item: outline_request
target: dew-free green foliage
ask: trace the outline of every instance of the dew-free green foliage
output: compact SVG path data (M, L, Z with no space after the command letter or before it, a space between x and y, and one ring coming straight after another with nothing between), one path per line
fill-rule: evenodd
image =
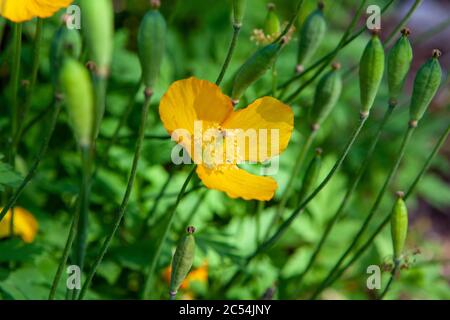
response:
M174 252L187 227L195 226L196 251L190 275L207 263L207 281L192 281L187 289L180 288L176 298L260 299L269 288L275 288L274 299L308 299L355 236L372 204L396 156L404 131L408 124L414 77L445 30L438 30L424 37L428 26L418 26L411 30L410 40L415 58L398 98L398 106L386 124L368 167L342 215L329 235L315 263L299 285L299 278L367 153L388 104L389 96L387 76L381 81L369 119L339 171L298 217L273 247L257 258L246 268L244 277L226 290L221 290L238 265L262 242L296 162L298 153L310 131L309 114L313 110L315 92L320 79L330 71L328 63L320 76L303 90L291 103L295 116L295 129L290 143L279 159L279 169L273 177L279 186L274 200L263 203L228 198L224 193L206 189L194 175L176 211L172 226L162 247L151 289L151 299L167 299L171 283L166 269L171 266ZM159 100L173 81L193 76L215 82L223 64L233 33L233 2L247 3L241 31L222 88L231 97L231 84L236 73L254 52L262 48L250 40L253 30L264 28L268 1L255 0L239 1L162 1L160 11L167 21L166 51L149 112L142 153L132 194L123 220L87 292L85 299L140 299L143 288L143 280L166 220L190 168L172 164L171 153L174 142L169 139L158 114ZM49 146L32 181L27 185L17 204L33 213L39 224L39 230L34 243L26 244L20 238L0 239L0 299L46 299L63 251L80 188L81 161L70 123L69 115L64 106ZM137 43L139 26L150 7L149 1L110 1L125 5L116 7L114 46L108 83L105 115L96 144L96 174L92 179L85 271L89 270L107 234L111 231L130 171L144 96L139 85L142 75ZM448 240L447 224L450 198L448 153L439 153L407 201L409 216L408 236L402 254L416 261L407 269L400 270L385 299L448 299L447 257L444 245ZM0 189L16 189L32 164L41 144L41 137L47 132L53 97L52 77L56 73L50 63L51 42L61 25L60 15L44 20L38 78L14 166L8 164L11 101L10 77L13 42L11 25L0 17L0 153L4 155L0 163ZM294 183L280 224L298 204L306 170L318 146L322 149L321 168L313 190L330 171L357 123L360 103L357 65L371 34L365 31L339 52L335 59L341 62L342 92L332 111L322 124ZM389 214L396 200L395 190L407 190L422 167L438 138L448 128L449 102L446 97L449 55L444 53L440 59L442 70L441 86L418 125L396 176L361 242L365 241L373 229ZM393 246L388 223L360 258L329 288L320 295L319 299L374 299L379 291L366 289L367 267L392 260ZM337 45L354 15L355 1L326 1L324 15L328 27L321 44L306 68L331 52ZM291 78L297 61L299 31L307 16L317 8L317 1L305 0L292 39L277 56L276 69L278 86ZM271 95L273 72L266 72L248 87L240 97L242 108L263 95ZM28 79L31 73L35 20L24 24L21 79ZM402 1L396 1L383 15L382 43L402 16ZM293 16L298 1L274 1L282 25ZM130 113L107 157L105 150L124 112L131 103ZM289 96L314 74L317 68L292 84L285 96ZM64 271L56 293L56 299L65 299L67 275ZM85 42L78 62L82 68L92 58ZM260 175L260 165L245 164L245 169ZM386 48L386 55L401 35L397 33ZM390 276L390 272L382 272L383 289ZM0 207L6 203L7 195L0 190ZM26 87L20 87L20 106L26 94ZM440 23L431 17L430 28ZM355 29L366 28L361 19ZM389 1L379 1L381 7ZM421 253L413 256L417 247Z

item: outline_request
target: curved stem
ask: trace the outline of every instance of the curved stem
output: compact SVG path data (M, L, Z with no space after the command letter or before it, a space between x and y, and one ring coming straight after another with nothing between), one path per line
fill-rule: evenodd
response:
M388 214L378 226L368 239L356 252L349 262L345 264L333 278L327 286L332 285L353 263L357 261L368 248L372 245L375 238L384 228L390 221L391 217L391 214ZM422 168L410 186L405 194L404 199L405 201L414 191L418 183L430 167L432 161L445 142L450 132L450 126L447 126L447 128L440 137L433 150L427 159Z
M27 91L27 95L23 107L20 111L20 120L18 121L17 128L13 141L13 148L16 150L21 139L23 131L23 126L30 107L31 106L32 98L37 78L39 68L40 56L40 49L41 45L42 33L43 19L39 18L37 20L35 37L33 47L33 53L32 68L29 86Z
M139 127L139 134L136 143L133 161L126 189L120 206L118 209L113 228L105 240L97 257L88 275L79 295L81 301L84 297L96 272L98 267L102 261L120 225L126 210L133 187L136 176L142 148L143 144L148 113L152 95L152 90L146 89L145 100L142 109L140 126Z
M11 80L12 86L11 93L12 97L11 126L11 145L13 142L13 140L17 131L19 107L18 98L19 85L20 75L21 55L22 47L21 43L22 41L22 23L15 23L13 28L14 46L14 54L13 58ZM14 154L14 148L9 149L9 162L13 163L15 155Z
M379 297L379 300L383 300L383 299L389 290L394 280L398 270L399 266L399 262L396 258L394 262L394 267L391 273L391 275L387 284L385 288Z
M299 173L302 167L304 162L305 156L309 150L316 136L317 132L316 130L309 131L309 133L304 144L300 149L295 159L295 164L293 169L291 173L287 184L284 191L281 196L280 202L271 223L270 223L265 235L263 239L267 240L273 227L275 227L282 216L287 201L290 195L293 184Z
M286 99L286 103L291 103L306 87L312 83L319 77L323 70L325 70L331 62L337 55L342 48L345 47L345 44L356 24L359 20L364 10L363 10L367 1L368 0L362 0L359 7L352 20L337 46L332 52L328 58L324 61L322 65L313 76L309 79L303 84Z
M74 215L78 215L77 227L74 251L74 262L83 272L87 243L89 213L89 206L91 182L92 149L91 146L81 146L81 161L82 165L81 174L81 186L79 195L79 199L76 211L79 211ZM76 296L76 289L71 293Z
M389 35L385 42L384 46L386 47L387 46L392 42L395 37L409 20L418 7L423 1L424 0L415 0L414 4L412 5L410 9L402 19L392 31Z
M176 211L179 204L185 193L187 187L190 181L196 170L196 166L194 166L185 181L178 195L176 200L169 213L165 224L163 227L163 233L161 237L157 240L156 249L154 254L151 260L149 269L146 274L145 278L143 291L142 294L142 298L145 299L149 296L153 276L156 269L156 266L160 256L162 249L175 216Z
M294 82L302 78L308 74L315 69L319 67L323 64L330 60L330 58L336 56L335 48L333 51L327 54L312 65L304 70L302 73L295 75L278 86L278 90L283 89L290 85ZM339 50L345 47L352 42L366 30L366 27L364 26L357 31L344 42L342 46ZM391 0L381 9L381 14L385 12L394 2L396 0Z
M274 235L263 243L250 255L246 258L242 266L238 269L225 286L225 290L229 289L234 282L239 278L242 272L243 268L247 266L255 257L264 252L272 246L286 231L297 217L305 208L309 203L328 183L341 166L347 156L364 125L367 119L367 116L361 116L358 125L355 129L340 156L333 167L328 174L316 189L307 197L302 202L296 209L294 209L290 216L277 230Z
M142 222L142 224L141 229L139 233L138 238L142 238L144 236L149 224L151 218L153 217L157 210L160 201L163 197L170 182L172 178L172 172L169 172L168 176L167 176L166 180L158 193L158 194L155 199L152 207L149 211L147 215Z
M305 276L315 262L328 236L344 210L347 206L359 182L367 168L370 161L386 124L388 121L395 107L394 105L390 105L387 109L375 135L370 146L366 155L358 171L346 193L338 209L330 221L327 225L325 230L316 248L310 258L304 270L300 276L298 280L298 286L300 286Z
M52 115L50 123L48 129L47 133L44 137L39 151L36 156L36 158L26 176L20 185L9 200L2 210L0 214L0 222L8 211L13 207L24 190L28 184L33 178L37 170L40 163L48 149L49 143L53 134L59 114L61 107L61 101L57 100L54 102L54 106Z
M404 155L406 147L407 146L414 131L415 127L409 126L404 135L403 140L396 158L394 164L390 170L381 189L378 194L374 204L359 230L356 235L353 239L351 243L345 251L340 257L338 261L333 267L323 282L319 286L310 299L315 299L321 293L333 276L335 272L337 272L341 265L357 244L363 234L368 227L371 220L378 209L385 194L391 182L395 175Z
M58 265L58 267L54 277L49 295L48 300L54 300L59 282L61 278L70 253L70 250L73 244L75 237L79 216L79 210L75 210L75 214L73 215L70 227L68 236L63 250L63 254Z
M241 25L239 24L234 24L233 27L233 34L231 42L224 62L219 75L216 81L216 85L220 85L227 70L233 54L236 46L238 37L241 29Z

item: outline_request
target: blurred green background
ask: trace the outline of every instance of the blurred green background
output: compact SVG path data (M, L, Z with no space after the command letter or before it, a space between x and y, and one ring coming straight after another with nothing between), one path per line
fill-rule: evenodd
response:
M348 184L362 161L387 105L387 86L384 80L369 121L340 171L273 248L250 265L243 280L216 298L259 299L269 288L275 288L275 299L306 299L325 276L360 227L395 157L408 120L408 104L415 72L437 45L443 52L444 84L415 133L399 172L369 230L389 212L397 191L406 189L419 171L439 136L448 125L450 93L447 79L450 62L450 28L432 28L449 18L450 2L428 0L416 11L409 24L414 53L413 67L401 103L388 124L368 169L342 218L334 229L316 263L301 286L296 286L295 277L302 272L328 221L339 205ZM168 289L167 272L175 246L187 225L195 225L198 248L191 279L182 291L183 298L206 299L231 276L237 263L259 243L269 224L280 194L286 184L308 127L305 117L315 88L310 85L292 105L295 115L295 132L288 148L280 157L280 169L275 178L279 185L278 195L258 212L258 202L229 199L224 193L205 189L196 177L178 209L176 219L159 262L157 282L152 298L166 298ZM65 115L63 111L47 153L36 176L19 200L19 205L32 213L39 222L39 233L32 243L23 243L20 238L0 240L0 299L46 299L66 238L79 184L80 159ZM87 297L95 299L138 299L143 281L143 272L151 258L160 220L173 202L187 174L187 167L173 165L169 156L174 143L169 140L147 139L133 194L123 223L95 278ZM450 224L449 147L448 143L436 158L414 195L407 201L411 220L406 250L412 253L419 249L411 268L403 270L386 297L393 299L450 299ZM179 0L162 0L161 10L168 22L167 50L147 127L147 134L166 135L158 114L158 101L173 81L193 76L214 82L219 72L231 37L231 1ZM136 34L142 17L149 8L147 0L115 0L116 26L114 59L108 90L106 117L102 126L98 150L100 156L107 140L112 133L140 78L140 66L136 51ZM91 264L102 241L111 228L115 210L120 202L130 167L143 96L137 95L134 110L121 134L120 143L113 147L106 162L102 164L92 189L87 267ZM323 127L314 145L324 150L323 178L331 168L357 122L359 110L359 89L356 72L346 72L358 62L370 34L364 33L337 55L345 77L344 91L338 104ZM366 254L331 287L321 294L323 299L369 299L375 297L366 287L368 265L380 265L393 253L389 228L385 228ZM47 110L52 100L51 72L49 58L50 42L59 23L59 17L45 20L41 64L29 119ZM267 1L250 0L236 51L225 79L227 83L239 67L258 47L250 40L253 30L263 28ZM1 18L0 42L0 154L5 152L8 134L8 89L12 46L10 26ZM319 59L336 46L359 4L356 0L326 1L325 11L328 27L326 38L315 59ZM25 132L24 141L20 146L16 167L19 175L25 175L46 129L45 118ZM278 81L283 82L294 74L297 47L297 31L277 62ZM386 37L411 6L412 1L397 1L382 17L382 40ZM31 68L34 21L25 23L21 78L26 80ZM250 102L271 89L271 77L268 73L247 91L243 102ZM290 19L296 5L294 0L275 0L276 11L282 22ZM306 0L296 28L316 6L316 1ZM154 208L155 199L168 179L171 179L158 206ZM58 293L59 298L64 297L64 275ZM288 206L292 208L298 195L295 191ZM301 175L296 182L296 192L301 187ZM371 1L382 6L388 1ZM384 272L383 285L390 274Z

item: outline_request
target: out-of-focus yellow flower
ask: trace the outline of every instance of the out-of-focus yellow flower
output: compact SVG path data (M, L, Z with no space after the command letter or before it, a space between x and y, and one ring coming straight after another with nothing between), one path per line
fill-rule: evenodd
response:
M177 81L172 84L161 100L159 110L163 125L175 141L183 147L197 166L197 174L207 188L226 192L229 197L265 201L272 199L278 186L272 177L254 175L237 166L246 161L250 163L262 163L279 155L288 145L294 125L294 116L291 108L278 100L268 96L257 99L247 107L234 112L231 99L221 92L218 86L210 82L192 77L191 78Z
M24 242L30 243L34 241L36 235L38 230L38 223L34 216L30 212L23 208L19 207L14 207L14 234L20 236ZM10 209L5 216L0 222L0 238L4 238L10 236L11 211Z
M191 270L186 278L182 283L180 287L181 289L185 290L189 289L191 283L194 282L206 283L208 280L208 264L209 263L205 262L199 267ZM164 280L168 283L170 283L171 270L170 266L165 269L164 268L163 274Z
M46 18L51 16L59 10L68 6L74 1L72 0L0 0L0 15L14 22L22 22L30 20L35 17Z

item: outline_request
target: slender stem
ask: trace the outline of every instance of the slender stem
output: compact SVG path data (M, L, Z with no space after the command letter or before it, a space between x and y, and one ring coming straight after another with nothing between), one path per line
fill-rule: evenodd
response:
M299 15L304 2L304 0L299 0L299 1L297 4L295 13L290 20L286 26L283 31L273 42L274 43L276 43L282 39L289 31L296 21Z
M22 23L16 23L13 28L14 38L14 51L11 80L12 86L11 95L12 93L12 108L11 117L12 115L11 124L11 139L13 139L17 131L18 119L18 100L18 95L20 75L21 56L21 52L22 46L21 47L22 37ZM11 164L14 160L14 151L11 147L9 161Z
M63 254L58 265L58 267L54 277L49 295L48 300L54 300L59 282L61 278L70 253L70 251L74 241L78 222L79 218L79 210L75 210L75 214L73 215L70 227L68 236L63 250Z
M414 126L409 125L404 135L403 140L398 153L397 154L396 159L388 174L382 187L378 194L374 204L359 230L346 250L341 256L338 261L333 267L323 282L319 286L310 299L315 299L326 286L333 276L335 272L337 272L341 265L357 244L363 234L368 227L371 220L378 209L385 194L392 180L393 179L402 160L407 146L415 129Z
M3 38L4 32L6 24L6 20L2 17L0 17L0 47L1 49Z
M219 75L216 81L216 85L220 85L224 77L227 70L233 54L236 46L238 37L241 29L241 24L233 24L233 33L231 42L224 62Z
M394 262L394 266L390 276L390 278L385 288L379 297L379 300L383 300L383 299L389 290L396 276L399 266L400 263L398 259L395 259Z
M88 275L79 295L79 300L83 299L97 270L105 255L120 225L126 210L133 187L136 176L142 148L150 103L151 102L152 92L150 89L145 89L145 100L142 109L140 126L139 127L139 134L136 143L133 161L126 189L120 206L118 209L115 222L112 230L105 240L99 253Z
M316 80L320 75L325 68L327 68L329 63L336 57L340 50L344 47L346 42L356 25L360 18L363 13L365 5L368 0L362 0L359 7L352 20L337 46L332 52L330 56L324 62L321 67L317 70L315 74L303 84L286 99L286 103L291 103L305 88Z
M74 263L83 271L87 242L88 225L89 215L89 202L91 183L92 150L91 146L81 146L81 160L82 164L81 177L81 185L79 197L78 215L79 215L77 226L77 230L75 242L74 255Z
M325 230L318 244L310 258L307 265L298 280L298 287L300 287L303 279L315 262L321 250L331 231L336 223L339 219L342 213L347 206L359 182L367 168L370 161L386 124L388 121L395 107L394 105L390 105L387 109L369 148L363 161L358 171L346 193L338 209L330 221L327 225Z
M167 237L175 216L176 211L179 204L185 193L187 187L191 179L195 172L196 167L194 166L185 181L178 195L176 200L169 213L167 217L167 222L163 228L163 233L161 237L157 240L156 249L150 263L150 266L146 274L144 282L144 286L142 294L142 298L145 299L147 298L150 292L150 288L152 284L152 280L156 267L158 261L164 244Z
M95 107L95 123L93 141L93 145L95 145L94 143L97 138L100 131L101 123L102 122L105 110L106 95L107 85L107 77L100 75L94 73L94 81L95 100L96 98Z
M43 119L44 119L47 113L52 109L53 105L50 105L48 106L42 110L31 119L24 127L22 131L22 136L26 135L26 133L30 130L38 123Z
M121 129L125 126L125 125L132 111L135 104L136 96L138 93L141 87L141 81L139 81L139 82L135 89L134 89L132 94L125 109L122 114L113 134L106 145L103 154L103 158L107 160L110 149L117 143Z
M32 98L37 78L39 68L41 43L42 35L43 19L37 18L36 30L33 47L33 53L32 68L30 80L25 101L20 111L20 120L18 120L17 129L13 141L13 148L16 150L20 141L23 131L23 126L30 107L31 106Z
M298 154L295 158L295 164L293 169L291 173L287 184L281 196L280 202L274 215L271 223L269 226L263 239L267 240L273 227L275 227L282 216L286 204L288 199L291 194L291 190L293 186L294 182L298 176L304 162L305 156L309 150L317 134L317 130L311 130L308 134L305 142L299 150Z
M172 172L170 172L165 182L158 193L157 197L155 199L152 207L149 211L147 215L143 220L141 230L140 230L138 238L142 238L147 230L150 219L153 217L156 212L159 203L161 199L162 199L167 188L168 187L172 177Z
M412 45L416 45L428 40L432 39L434 37L438 34L446 30L450 25L450 17L442 22L434 26L423 32L417 36L413 39L412 40Z
M328 174L316 189L307 197L303 201L296 209L294 209L290 216L277 230L272 237L264 242L250 255L246 258L243 264L230 279L225 286L225 290L229 289L234 282L239 278L242 272L243 268L247 266L254 258L268 249L283 235L300 213L304 210L311 200L315 198L318 193L325 187L339 169L347 156L364 125L367 119L367 116L361 116L358 125L355 129L341 154L333 167Z
M415 0L414 4L412 5L410 9L402 19L392 31L388 37L385 41L385 47L387 46L393 41L395 37L405 25L408 22L412 15L423 1L424 0Z
M357 261L368 248L372 245L375 238L384 228L390 221L391 217L391 214L388 214L375 230L365 243L360 247L350 261L343 266L330 282L328 286L333 284L353 263ZM405 202L414 191L417 185L428 170L431 165L432 161L445 142L450 132L450 125L446 129L440 137L433 150L427 159L422 168L410 186L405 194L404 198Z
M42 143L34 161L28 172L26 176L20 185L9 200L2 210L0 214L0 221L2 220L10 208L14 207L14 206L20 196L28 184L33 178L37 170L40 163L48 149L49 143L53 134L59 114L61 107L61 101L55 98L51 120L49 125L48 130L42 141Z
M335 48L333 51L327 54L312 65L304 70L302 73L295 75L278 86L278 90L279 90L291 85L294 82L302 78L308 74L315 69L319 67L323 64L330 60L330 58L336 55ZM366 27L364 26L357 31L344 42L342 46L339 50L345 47L356 39L360 35L366 30ZM393 4L395 0L391 0L382 8L381 13L383 13Z

